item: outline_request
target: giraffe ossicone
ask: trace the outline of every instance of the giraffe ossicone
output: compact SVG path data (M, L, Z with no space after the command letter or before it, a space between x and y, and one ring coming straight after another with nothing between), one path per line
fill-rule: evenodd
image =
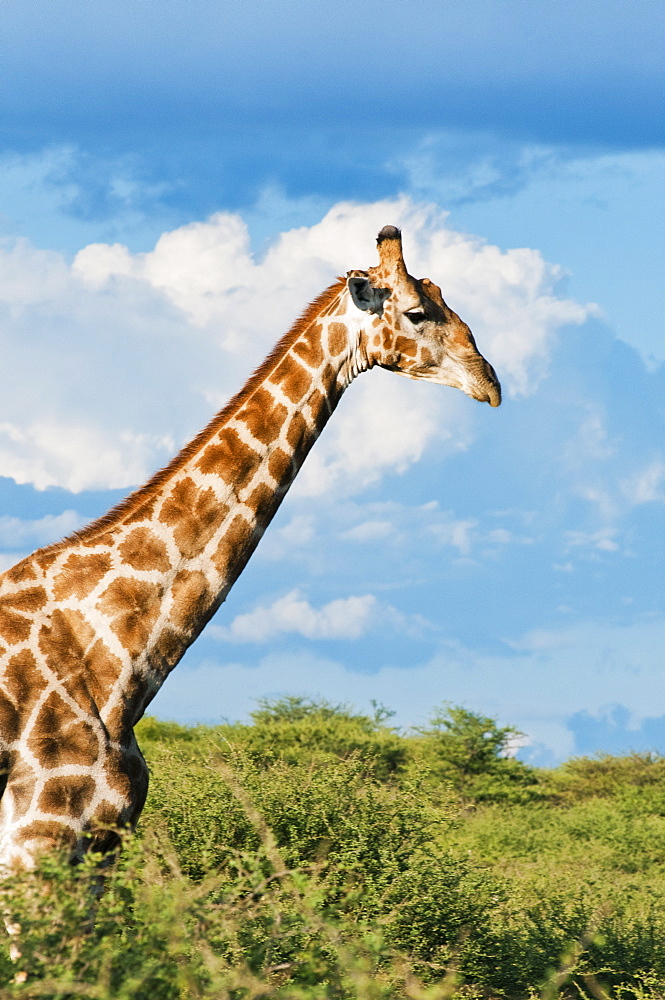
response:
M158 689L222 602L246 564L315 441L353 378L377 365L406 376L452 386L495 407L500 404L500 387L492 366L479 354L470 330L446 304L436 284L409 276L403 259L400 231L388 225L378 235L379 265L350 272L321 293L227 406L159 473L110 512L63 541L37 551L0 576L0 870L32 866L39 852L64 844L75 856L87 848L110 850L118 836L113 831L136 823L147 793L147 770L132 730Z

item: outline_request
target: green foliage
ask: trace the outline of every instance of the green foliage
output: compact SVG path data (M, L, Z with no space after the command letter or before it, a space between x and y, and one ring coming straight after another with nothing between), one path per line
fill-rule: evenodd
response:
M346 759L353 755L362 757L377 777L386 778L404 769L408 753L406 743L393 729L385 724L390 714L381 708L376 708L373 717L355 713L348 706L332 704L324 700L314 700L298 697L287 697L280 699L261 699L257 710L252 713L253 725L220 727L219 733L234 745L241 745L257 759L269 764L279 759L293 763L301 761L305 755L309 761L329 762Z
M495 767L506 753L511 742L522 734L512 726L499 728L494 720L459 707L445 705L431 716L430 727L419 730L423 735L434 738L438 756L461 775L466 777L486 772Z
M326 702L294 698L259 703L251 724L191 728L146 719L137 730L151 770L151 789L138 834L127 838L120 860L107 871L105 892L94 902L98 859L90 858L74 870L56 856L44 858L38 870L3 882L2 907L9 921L20 924L21 964L9 961L7 940L0 944L0 998L85 996L108 1000L252 1000L256 998L367 1000L481 1000L591 997L601 1000L661 1000L665 994L665 818L662 759L652 755L572 761L551 772L538 772L505 755L517 732L464 709L447 707L435 713L427 730L400 736L382 708L369 717ZM29 973L26 983L12 983L16 971Z
M144 749L152 744L160 745L166 743L170 744L199 742L208 738L215 731L210 727L190 727L170 721L162 721L150 716L146 716L135 726L135 733L140 744Z
M605 754L592 758L573 758L549 775L549 783L552 791L561 801L574 802L599 796L609 798L628 806L631 801L637 803L639 809L647 809L665 814L665 757L652 753L633 753L622 758Z
M480 802L503 801L519 803L538 800L546 794L539 784L535 771L509 754L516 741L523 735L512 726L498 727L494 720L459 707L445 705L435 711L428 727L420 729L420 757L427 761L437 779L449 781L465 798Z

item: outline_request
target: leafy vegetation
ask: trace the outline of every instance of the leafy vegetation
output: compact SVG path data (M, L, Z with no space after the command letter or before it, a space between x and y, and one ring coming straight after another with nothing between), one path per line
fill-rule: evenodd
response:
M0 951L0 997L84 997L112 1000L287 998L291 1000L409 998L420 1000L577 997L619 1000L655 1000L665 995L665 760L653 754L573 760L550 772L532 769L509 756L519 732L461 708L443 705L423 730L402 736L390 724L390 713L378 706L371 717L327 702L290 698L260 703L250 724L191 728L146 718L136 730L152 771L150 795L137 834L126 838L121 857L107 872L104 891L95 902L99 858L72 869L58 857L46 857L37 872L14 877L3 886L3 907L10 922L20 924L21 960L11 963L7 941Z

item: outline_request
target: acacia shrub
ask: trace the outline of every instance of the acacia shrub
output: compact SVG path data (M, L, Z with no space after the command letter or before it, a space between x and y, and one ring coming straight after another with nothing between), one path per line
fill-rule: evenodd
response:
M547 797L548 793L542 786L536 771L511 755L513 744L524 735L513 726L499 727L494 720L461 707L445 704L433 712L429 725L418 729L419 741L413 743L413 753L428 764L435 780L449 782L464 798L482 802L533 802Z
M618 807L633 808L640 812L645 810L665 815L665 757L650 751L619 756L600 754L594 757L572 758L553 770L543 775L543 783L548 785L561 802L573 803L596 797L611 798Z
M258 708L251 713L252 724L221 727L220 734L235 745L241 745L258 761L269 764L279 759L291 763L299 763L306 759L317 762L343 760L352 755L362 757L377 778L386 779L403 771L408 757L408 741L386 722L394 714L377 705L372 716L356 712L346 705L331 703L324 699L313 699L295 696L287 696L282 698L257 700Z
M368 927L378 920L395 948L407 948L414 957L444 965L450 958L463 927L480 927L498 887L497 879L471 863L463 854L445 847L445 832L457 820L457 798L434 808L423 795L421 778L415 769L398 782L380 782L371 772L366 759L358 755L330 762L292 764L278 759L268 766L243 749L225 750L223 767L214 752L197 756L167 747L153 761L153 780L143 820L150 826L166 829L184 873L199 880L212 870L231 872L247 865L249 856L261 848L256 826L232 789L236 782L266 823L289 870L306 871L318 879L321 911ZM225 767L234 769L231 783Z

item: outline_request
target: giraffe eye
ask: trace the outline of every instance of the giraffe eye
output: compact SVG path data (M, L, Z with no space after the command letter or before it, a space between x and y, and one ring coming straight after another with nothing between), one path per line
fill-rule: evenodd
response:
M408 319L415 325L422 323L425 319L425 313L421 310L413 310L406 313L405 314Z

